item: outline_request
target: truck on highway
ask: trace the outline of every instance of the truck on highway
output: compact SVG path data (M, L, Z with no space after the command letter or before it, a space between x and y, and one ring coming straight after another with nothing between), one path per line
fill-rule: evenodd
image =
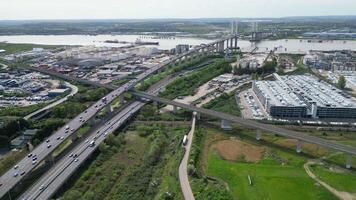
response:
M188 140L187 135L184 135L182 142L183 146L185 146L187 144Z

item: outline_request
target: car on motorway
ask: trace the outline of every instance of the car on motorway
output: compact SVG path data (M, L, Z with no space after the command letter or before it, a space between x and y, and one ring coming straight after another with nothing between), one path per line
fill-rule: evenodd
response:
M85 139L85 143L89 143L89 142L88 138L86 141Z
M34 160L32 161L32 165L35 165L37 162L38 161Z
M66 125L65 129L68 130L70 128L69 125Z
M51 144L49 144L48 143L47 148L51 148Z
M48 139L47 138L46 143L49 143L51 141Z
M29 158L32 157L32 153L29 153L28 156Z
M25 173L25 171L22 171L20 174L22 177Z
M41 189L41 191L45 189L45 185L43 184L42 184L39 189L40 191Z
M60 140L61 137L60 138L59 136L55 139Z
M14 167L15 171L19 166L17 165L15 165Z
M70 154L69 157L73 157L73 154Z
M15 172L13 176L16 177L18 176L18 172Z
M96 141L92 140L89 145L91 147L95 146L95 142Z
M78 162L79 160L77 157L74 161L74 162Z

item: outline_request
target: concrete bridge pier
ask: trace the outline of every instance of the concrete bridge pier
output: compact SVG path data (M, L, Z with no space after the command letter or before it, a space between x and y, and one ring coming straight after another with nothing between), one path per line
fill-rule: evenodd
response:
M177 113L178 107L173 105L173 113Z
M222 41L221 43L220 41L219 49L219 53L223 53L225 48L224 43L224 41Z
M230 41L230 49L234 48L233 47L233 39L235 38L231 38Z
M302 151L302 141L300 140L298 140L296 146L296 151L297 153L301 153Z
M257 130L256 133L256 140L260 141L261 139L262 134L260 130Z
M231 123L230 122L226 120L222 120L221 123L221 129L228 131L226 130L232 130Z
M351 154L347 154L346 157L346 168L349 169L352 167L352 155Z
M219 51L219 43L216 43L215 46L215 52L218 53Z
M201 114L197 112L193 112L194 116L195 115L197 120L200 120L201 118Z
M238 46L237 42L238 44L238 38L236 37L234 37L235 42L234 47L236 50Z

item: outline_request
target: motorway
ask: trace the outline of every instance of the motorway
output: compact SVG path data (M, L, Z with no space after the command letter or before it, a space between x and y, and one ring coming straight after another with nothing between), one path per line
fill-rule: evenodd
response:
M144 102L134 101L126 107L121 111L113 118L93 132L88 135L89 139L85 141L81 141L74 149L60 160L48 171L34 184L23 194L21 195L20 199L32 200L33 199L48 199L52 197L55 193L65 182L77 169L96 149L100 143L104 141L106 136L111 133L126 122L133 114L142 108L145 104ZM155 95L164 87L170 83L175 78L171 77L166 77L157 83L148 90L149 93ZM95 140L95 146L91 147L89 145L89 141L93 141L91 140ZM76 154L79 155L75 158L68 156L71 154ZM79 159L76 162L75 159Z
M45 141L38 145L31 153L32 155L36 155L37 159L34 163L32 157L26 157L21 160L12 168L5 173L0 178L0 198L4 196L8 192L17 184L19 183L26 174L30 172L42 161L51 154L53 150L57 147L67 138L77 130L90 119L93 117L102 109L114 99L129 90L134 88L136 84L143 82L147 77L163 68L173 62L177 61L177 60L186 58L192 54L197 53L207 47L212 46L227 39L237 37L234 36L204 45L173 57L147 70L143 73L139 75L134 79L114 90L105 96L106 100L106 104L100 100L91 106L82 113L74 118L64 126L50 136L47 141ZM54 72L48 72L49 70L45 73L53 73L52 75L68 80L86 82L90 85L94 85L107 88L112 86L103 85L84 80L79 80L73 77L69 77L65 75L60 75ZM29 67L33 70L38 71L44 70L44 69Z
M356 155L356 148L354 147L344 145L332 142L325 139L320 138L312 136L302 133L286 129L281 128L271 125L265 124L235 116L215 111L197 107L165 99L143 92L134 91L130 93L132 94L145 99L154 101L170 105L172 105L199 113L231 122L237 123L251 128L262 130L267 132L276 134L282 136L295 139L309 143L319 145L331 149L353 155Z
M187 135L187 143L184 148L185 148L185 153L181 162L179 166L179 179L182 192L185 200L193 200L195 199L189 182L188 171L188 161L191 147L193 139L195 129L196 119L196 114L194 111L193 115L191 129Z
M0 183L2 184L0 187L0 198L4 196L8 191L21 181L21 180L26 174L32 170L51 153L57 147L67 138L77 130L90 119L95 116L98 112L106 106L114 99L135 86L138 83L142 81L150 75L155 72L166 66L168 62L167 61L163 63L153 67L141 74L135 79L130 81L122 86L111 92L105 96L106 100L105 104L102 100L100 100L91 106L82 113L74 118L63 127L57 131L48 138L49 142L44 141L35 148L30 154L37 156L36 162L33 162L32 157L26 157L19 161L15 166L17 166L16 169L13 167L0 177ZM22 175L20 174L25 173Z
M62 98L42 108L36 111L31 113L24 117L25 120L27 120L40 113L44 111L52 108L66 101L70 96L74 96L78 91L78 87L67 82L65 82L66 86L70 88L71 88L71 93Z

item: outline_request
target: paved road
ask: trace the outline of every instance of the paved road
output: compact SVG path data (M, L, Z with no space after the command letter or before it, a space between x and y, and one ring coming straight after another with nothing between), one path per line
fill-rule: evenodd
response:
M100 99L98 102L91 106L83 113L82 113L76 117L49 137L50 143L44 142L37 146L31 153L37 156L37 162L33 164L32 159L27 157L24 158L14 166L18 166L9 170L4 174L0 178L0 182L3 186L0 186L0 198L4 196L8 191L21 181L22 178L33 169L51 153L55 148L61 144L63 140L70 136L72 134L91 118L95 116L97 112L106 106ZM173 57L157 65L152 67L143 73L137 76L136 79L132 80L120 87L105 96L107 100L107 104L111 102L115 98L119 96L123 93L129 90L134 88L137 84L142 82L149 76L154 73L159 72L163 68L173 62L199 52L202 49L209 46L212 46L218 42L225 41L227 38L220 40L191 50L182 54ZM111 87L113 86L104 85L84 80L77 80L77 78L71 77L61 74L53 72L47 70L42 73L51 74L58 77L68 80L78 81L82 82L86 82L90 85L95 85L101 87ZM38 71L45 70L40 68L29 68L33 70ZM25 175L20 175L20 173L25 173ZM236 36L233 36L229 38L233 38ZM47 147L49 143L51 146Z
M122 125L131 115L142 107L145 104L141 102L134 102L128 106L112 119L106 123L98 129L93 132L89 134L88 138L89 142L85 141L80 142L68 155L64 157L59 161L46 173L29 189L19 198L28 200L35 199L48 199L52 197L55 193L86 159L94 152L101 142L105 140L105 136L109 134ZM92 141L95 140L95 146L91 147L89 145L90 141ZM70 154L78 154L77 158L69 157ZM40 189L42 185L43 189Z
M46 106L24 117L25 120L27 120L40 113L58 105L68 100L68 98L75 95L78 91L78 87L67 82L65 82L66 86L70 88L71 88L71 93L66 96Z
M346 153L352 155L356 155L356 148L349 146L336 143L320 138L312 136L302 133L290 130L267 124L260 123L252 120L243 119L243 118L215 111L197 107L165 99L148 94L144 92L139 92L131 92L133 95L150 100L160 102L165 104L174 105L178 107L190 110L216 118L222 119L227 121L236 123L252 128L267 131L265 132L274 133L283 136L314 144Z
M111 133L123 124L136 112L142 108L145 104L145 102L135 101L127 106L108 122L104 124L93 132L88 135L89 141L93 141L96 135L95 143L96 143L94 147L89 147L89 143L84 140L77 145L67 156L65 156L59 161L48 171L34 184L19 198L24 199L30 200L35 199L50 199L55 193L65 182L77 169L95 150L99 145L105 138L105 136ZM164 87L170 83L175 78L171 77L166 77L150 88L148 92L155 95ZM70 154L78 154L76 163L74 157L69 157ZM41 186L44 188L40 190Z
M196 117L196 113L194 112L193 116L191 129L187 135L188 141L184 148L185 148L185 153L183 158L180 164L179 169L179 178L182 192L185 200L193 200L195 199L191 188L190 185L188 175L188 169L187 169L190 151L193 139L193 137L195 129Z
M0 198L4 196L8 191L21 181L22 178L33 169L51 153L57 147L68 137L81 127L85 123L96 115L99 111L110 103L114 99L130 89L134 88L134 86L142 81L155 72L166 66L169 61L163 63L153 67L136 77L136 79L132 80L111 92L105 96L106 100L105 104L102 100L100 100L91 106L82 113L69 122L63 127L54 133L48 138L50 142L48 143L45 141L38 145L31 153L32 154L37 156L37 162L35 163L32 162L32 158L25 157L14 166L18 166L16 169L13 167L0 177L0 182L3 186L0 186ZM24 171L25 175L19 175ZM52 146L48 147L49 143Z

